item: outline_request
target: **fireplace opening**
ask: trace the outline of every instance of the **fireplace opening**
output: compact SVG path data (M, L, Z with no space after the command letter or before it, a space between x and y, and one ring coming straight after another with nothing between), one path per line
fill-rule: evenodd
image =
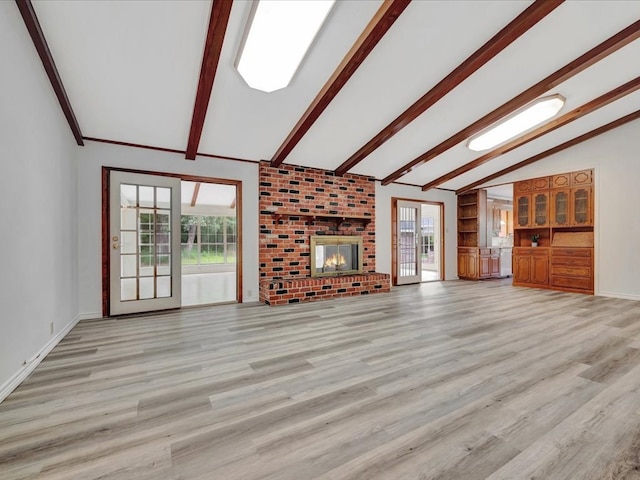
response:
M316 277L353 274L362 273L363 269L363 242L361 236L311 236L311 276Z

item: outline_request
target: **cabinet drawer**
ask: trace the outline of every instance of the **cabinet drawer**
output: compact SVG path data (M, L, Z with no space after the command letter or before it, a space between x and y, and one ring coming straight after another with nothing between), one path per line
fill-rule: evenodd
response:
M486 248L480 248L479 252L481 256L482 255L490 255L490 249Z
M592 284L590 279L574 277L551 276L551 285L553 286L570 288L588 290L592 290L593 288Z
M553 277L557 275L562 276L581 277L589 279L591 278L591 266L578 266L562 265L552 264L551 269L551 273Z
M576 266L592 266L592 259L585 257L561 257L554 256L551 258L551 262L553 265Z
M525 247L517 247L513 249L513 255L525 255L544 256L548 256L548 250L543 247L533 247L529 248Z
M568 256L579 257L583 257L592 258L592 250L589 248L552 248L552 257Z

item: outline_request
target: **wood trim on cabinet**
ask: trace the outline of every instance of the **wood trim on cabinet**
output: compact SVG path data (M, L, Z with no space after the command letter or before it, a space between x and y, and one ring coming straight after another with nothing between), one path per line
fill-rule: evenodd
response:
M48 45L34 9L31 0L16 0L16 4L18 8L48 77L77 144L84 147L83 137L77 120Z
M195 160L201 137L212 91L217 68L232 6L232 0L214 0L212 4L210 18L196 95L186 153L186 159Z
M431 160L477 133L488 127L505 116L523 106L567 80L578 74L604 58L632 42L640 37L640 19L608 39L513 98L504 104L426 152L422 154L382 180L382 186L393 182L416 167Z
M279 167L290 153L312 126L330 103L340 91L395 22L412 0L386 0L380 7L372 19L312 102L274 155L271 161L271 167Z
M597 110L623 97L640 89L640 76L602 95L531 131L459 167L424 185L421 190L426 191L432 188L440 185L484 164L497 157L513 150Z
M243 218L242 201L242 181L166 172L161 172L132 169L119 168L103 166L102 171L102 270L102 313L104 317L110 316L109 302L110 276L109 247L110 227L109 223L110 171L117 171L178 178L184 181L190 181L198 183L214 183L236 186L236 192L237 244L236 261L236 297L237 303L243 303L243 233L242 222Z
M460 194L473 189L490 181L529 165L564 150L586 141L637 119L640 118L640 109L625 116L559 145L508 167L459 189L455 194Z
M465 60L382 130L355 153L341 164L334 172L338 175L342 175L354 167L388 140L422 114L521 36L545 17L561 4L563 0L537 0Z

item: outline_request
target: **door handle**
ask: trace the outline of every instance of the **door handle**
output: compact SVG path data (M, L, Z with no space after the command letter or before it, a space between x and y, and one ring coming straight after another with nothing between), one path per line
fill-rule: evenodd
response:
M116 243L113 243L112 246L113 249L119 249L120 247L120 245Z

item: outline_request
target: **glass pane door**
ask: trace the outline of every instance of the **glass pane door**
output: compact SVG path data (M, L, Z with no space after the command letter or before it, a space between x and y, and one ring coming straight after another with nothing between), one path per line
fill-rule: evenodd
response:
M402 201L398 201L397 206L397 262L397 284L417 283L421 281L421 271L419 250L420 246L420 220L421 204L413 202Z
M180 180L176 178L112 171L110 179L110 314L114 315L180 307Z

